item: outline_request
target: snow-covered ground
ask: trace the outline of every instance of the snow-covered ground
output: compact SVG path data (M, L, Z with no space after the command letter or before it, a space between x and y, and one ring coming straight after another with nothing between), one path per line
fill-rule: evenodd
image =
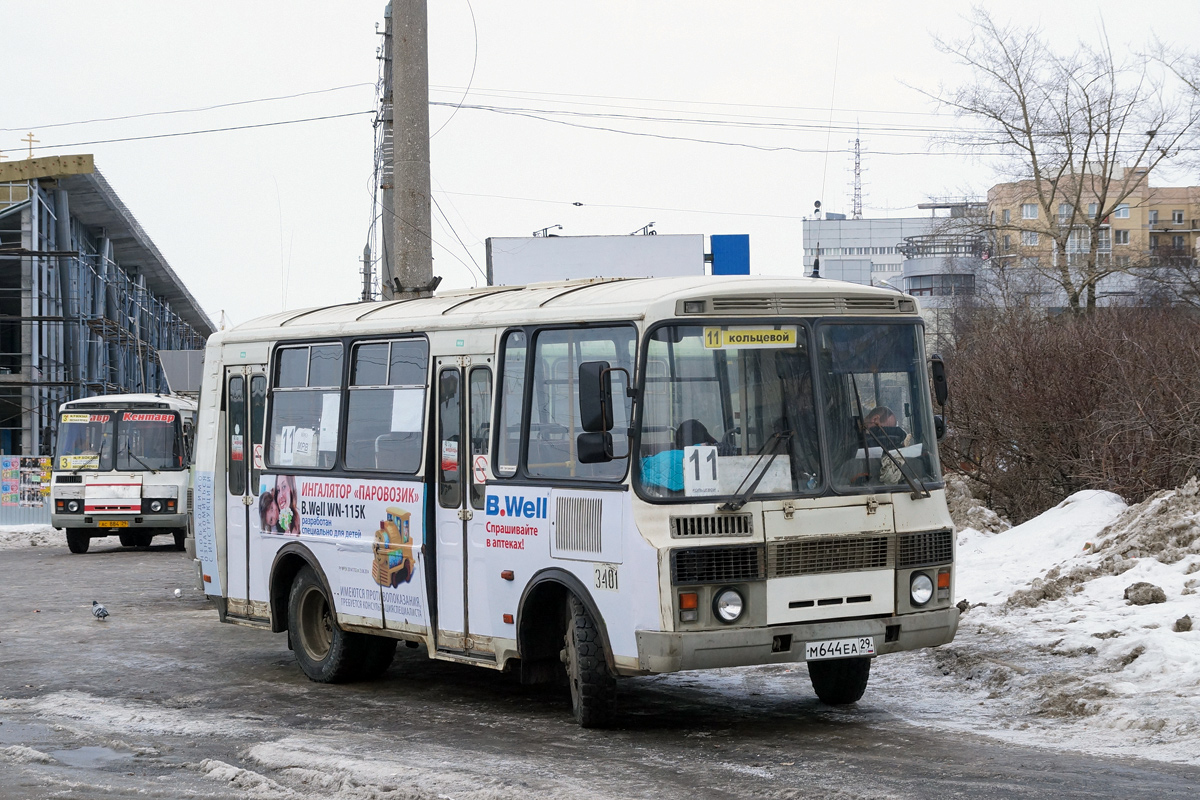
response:
M20 525L16 526L0 526L0 550L33 546L65 546L66 542L64 533L48 525Z
M886 656L875 665L865 702L921 725L967 731L1025 744L1200 765L1200 522L1200 484L1193 482L1129 508L1116 494L1082 491L1027 523L996 533L967 528L958 532L956 597L969 604L954 642L938 649ZM773 668L748 668L663 677L702 684L719 693L770 695L795 692L794 676ZM0 548L63 545L63 534L47 526L0 527ZM1161 589L1161 601L1138 605L1126 599L1126 589L1141 582ZM1005 527L991 512L978 509L966 517L994 530Z
M964 730L1023 743L1200 765L1200 528L1200 486L1194 481L1129 508L1118 496L1105 492L1080 492L1027 523L997 534L968 529L958 532L956 596L970 603L954 643L937 649L887 657L873 669L871 693L894 697L894 710L916 723ZM1141 582L1161 588L1163 601L1139 606L1126 599L1126 589Z

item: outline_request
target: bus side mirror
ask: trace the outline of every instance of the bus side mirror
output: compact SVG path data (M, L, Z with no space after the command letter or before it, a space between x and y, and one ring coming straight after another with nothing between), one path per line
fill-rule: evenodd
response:
M930 366L933 382L935 397L939 406L944 406L948 398L948 386L944 363L941 356L937 354L933 354L930 359Z
M578 461L583 464L600 463L606 463L614 460L613 443L612 433L606 431L580 433L576 441Z
M611 431L614 425L612 385L610 364L606 361L582 362L579 367L579 402L581 425L584 431L591 434ZM608 447L611 456L611 434Z
M943 440L946 434L946 427L944 417L937 413L934 417L934 429L936 438L939 442Z

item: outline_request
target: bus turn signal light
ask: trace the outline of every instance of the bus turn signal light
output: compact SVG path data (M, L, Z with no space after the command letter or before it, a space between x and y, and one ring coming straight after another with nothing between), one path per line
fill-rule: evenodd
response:
M947 589L950 585L950 573L947 571L943 571L938 573L937 585L939 589Z
M504 570L500 573L503 580L509 581L513 581L515 577L513 570Z
M679 593L679 614L681 622L694 622L698 621L698 593L693 592Z
M503 614L503 622L506 624L514 624L514 618L512 614Z

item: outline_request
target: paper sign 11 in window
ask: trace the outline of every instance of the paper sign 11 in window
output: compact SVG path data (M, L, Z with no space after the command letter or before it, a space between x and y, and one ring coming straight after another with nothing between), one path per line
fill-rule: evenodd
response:
M684 490L686 496L696 496L715 495L719 493L719 463L717 447L710 445L684 446L683 453Z
M788 348L797 346L797 326L783 326L778 329L736 328L704 327L704 345L706 349L741 349Z

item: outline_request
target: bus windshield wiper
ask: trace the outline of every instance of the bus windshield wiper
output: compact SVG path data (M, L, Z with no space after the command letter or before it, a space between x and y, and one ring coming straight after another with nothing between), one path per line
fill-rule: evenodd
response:
M157 474L159 470L151 466L138 456L131 451L127 446L124 451L124 454L138 461L143 466L154 474Z
M718 506L718 510L738 511L750 500L775 459L782 450L778 444L794 435L792 430L777 432L770 437L762 449L758 458L751 467L734 493L738 498ZM743 493L742 488L754 473L765 457L767 459L758 475L748 488Z

